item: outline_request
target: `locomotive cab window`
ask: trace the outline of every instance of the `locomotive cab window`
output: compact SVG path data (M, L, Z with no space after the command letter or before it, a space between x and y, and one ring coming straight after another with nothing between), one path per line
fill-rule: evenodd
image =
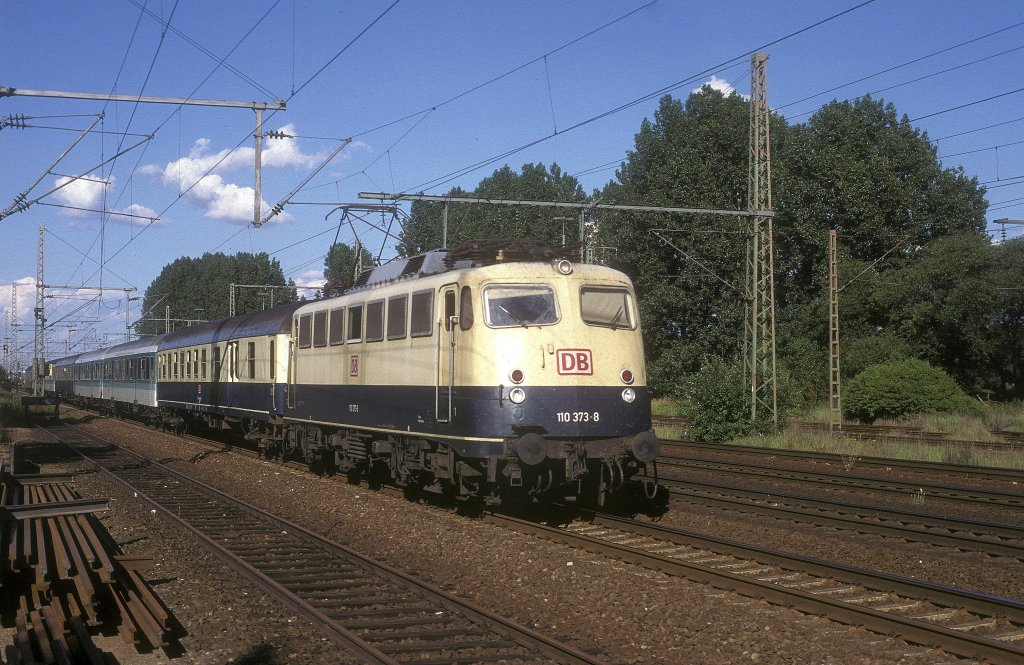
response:
M632 313L630 294L626 288L609 287L583 286L580 292L581 317L585 324L594 326L609 327L615 329L632 329L636 326Z
M553 325L558 322L559 318L554 291L549 285L526 285L502 284L486 286L483 291L484 311L487 325L491 327L504 327Z

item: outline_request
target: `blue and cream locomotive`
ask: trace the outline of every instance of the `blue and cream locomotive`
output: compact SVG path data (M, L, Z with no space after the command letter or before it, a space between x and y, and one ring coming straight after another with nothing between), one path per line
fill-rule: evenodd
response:
M581 496L602 499L632 476L642 476L652 492L659 444L651 428L641 333L632 285L624 274L606 267L573 263L564 259L485 249L477 252L437 251L366 270L343 295L213 322L54 362L74 379L53 389L155 416L164 422L237 430L270 453L297 457L359 476L493 504L512 498L553 499Z

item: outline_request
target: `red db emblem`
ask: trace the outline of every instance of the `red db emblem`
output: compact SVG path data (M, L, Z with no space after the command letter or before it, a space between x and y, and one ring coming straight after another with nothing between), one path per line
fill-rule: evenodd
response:
M593 375L592 355L590 349L560 349L556 351L557 363L557 370L560 375Z
M359 374L359 355L352 355L350 358L350 377L357 377Z

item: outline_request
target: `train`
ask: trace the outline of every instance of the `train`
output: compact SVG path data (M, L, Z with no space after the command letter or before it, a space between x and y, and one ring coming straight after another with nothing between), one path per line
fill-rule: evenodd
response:
M361 271L353 285L335 297L287 304L55 360L46 365L45 390L63 400L148 419L153 424L182 431L198 427L235 432L254 442L267 457L302 459L315 467L490 506L516 502L595 501L600 505L630 479L640 480L651 498L657 490L657 459L661 445L652 428L642 335L635 292L627 275L608 267L574 262L552 248L478 242L453 250L435 250Z

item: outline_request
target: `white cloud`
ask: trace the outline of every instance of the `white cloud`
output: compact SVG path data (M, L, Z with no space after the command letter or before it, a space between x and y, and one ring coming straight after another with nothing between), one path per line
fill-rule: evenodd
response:
M155 165L143 166L140 173L159 176L165 185L176 187L179 192L186 192L191 201L205 208L204 217L236 222L248 222L252 220L255 191L253 187L239 185L226 180L225 176L234 172L254 169L255 148L243 147L233 150L226 149L210 154L211 142L208 138L198 138L187 156L176 160L161 168ZM269 168L286 168L311 169L320 163L328 153L304 153L294 138L267 138L264 143L261 159L263 166ZM286 211L273 217L270 223L281 223L293 219ZM287 124L277 130L290 136L296 133L294 125ZM271 205L261 199L261 211L266 214Z
M716 76L714 74L700 86L692 90L693 94L699 92L706 86L721 93L726 96L736 92L735 88L727 81ZM749 97L746 95L741 95L745 99Z
M63 176L56 179L55 185L62 188L52 194L61 204L94 211L102 209L104 192L107 188L113 185L114 177L112 176L107 180L103 180L89 176L74 178ZM79 217L93 214L84 210L76 210L68 208L64 212L69 215Z
M13 280L17 285L17 312L19 325L32 325L34 321L35 291L35 278L30 276ZM5 322L12 300L12 288L8 283L0 287L0 313Z
M322 270L308 270L293 278L295 283L298 288L303 289L310 290L322 288L326 282L324 278Z
M140 204L132 204L127 207L116 212L124 213L121 215L115 215L110 218L114 221L128 225L147 226L151 224L165 224L165 220L159 218L156 211ZM126 215L133 215L132 217L124 216ZM155 217L155 221L150 221Z

